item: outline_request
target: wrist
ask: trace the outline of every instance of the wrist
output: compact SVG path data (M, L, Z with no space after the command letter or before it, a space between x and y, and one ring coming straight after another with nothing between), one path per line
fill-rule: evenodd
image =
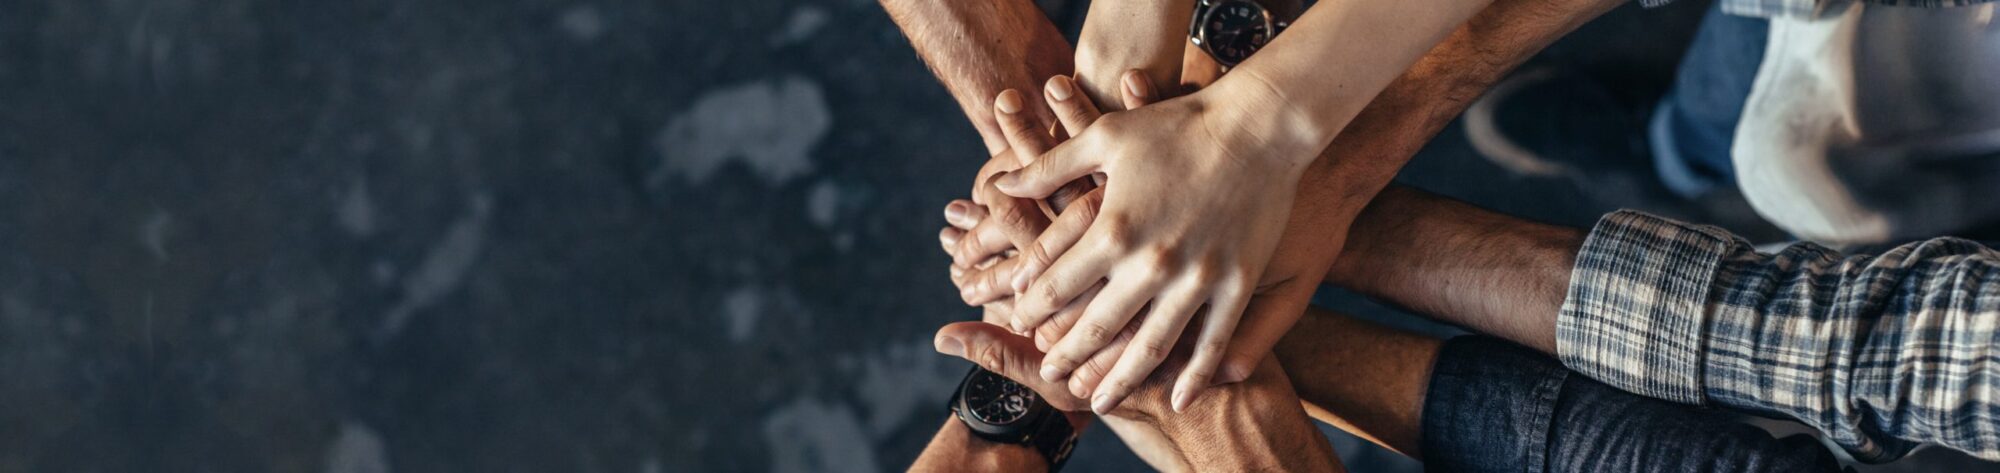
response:
M1307 164L1313 162L1339 129L1338 125L1327 124L1315 118L1306 107L1287 98L1280 88L1251 68L1238 68L1195 96L1202 96L1202 106L1211 111L1211 131L1231 149L1248 150L1247 157L1280 159L1302 173Z

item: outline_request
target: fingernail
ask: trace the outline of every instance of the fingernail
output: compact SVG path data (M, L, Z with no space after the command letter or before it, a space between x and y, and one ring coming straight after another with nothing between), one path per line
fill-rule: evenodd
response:
M1073 85L1069 78L1065 76L1056 76L1050 80L1047 86L1047 92L1055 101L1067 101L1074 95Z
M1009 88L998 95L995 106L998 111L1005 114L1014 114L1019 112L1022 107L1022 100L1019 92Z
M1092 411L1099 415L1107 415L1115 406L1108 394L1100 394L1092 398Z
M1090 394L1083 383L1081 378L1077 377L1072 377L1068 383L1068 388L1070 389L1072 396L1079 398L1087 397Z
M936 350L941 353L953 356L964 357L964 347L961 341L953 337L939 337L935 343Z
M959 237L956 232L948 231L951 229L940 231L939 237L942 244L947 247L956 246Z
M1191 401L1192 395L1187 388L1177 388L1172 397L1171 404L1173 411L1177 413L1182 413Z
M1136 97L1143 98L1151 98L1150 86L1143 78L1143 74L1126 74L1122 81L1128 93Z
M945 211L945 215L948 220L955 224L959 224L964 218L967 211L964 204L955 202L948 205Z
M1062 381L1062 370L1051 364L1045 364L1042 365L1040 372L1040 376L1045 380L1051 382L1057 382Z
M1018 319L1013 319L1015 320L1010 321L1010 327L1013 332L1017 333L1022 333L1026 331L1026 327L1024 322Z
M1017 273L1012 279L1010 285L1016 294L1025 293L1030 282L1029 275L1027 271L1027 265L1017 269Z

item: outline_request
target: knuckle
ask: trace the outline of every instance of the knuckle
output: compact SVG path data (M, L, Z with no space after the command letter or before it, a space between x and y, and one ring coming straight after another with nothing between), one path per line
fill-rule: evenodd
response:
M1015 228L1027 227L1029 220L1029 216L1023 206L1009 198L1005 200L1009 203L1001 205L1000 214L1000 222L1005 226Z
M990 371L1007 374L1007 354L998 343L981 343L973 352L973 362Z
M1091 323L1079 326L1073 334L1082 337L1083 341L1088 342L1093 345L1101 345L1109 340L1115 333L1113 330L1100 324Z
M1034 291L1033 298L1039 303L1046 307L1055 307L1061 302L1062 296L1060 287L1052 281L1048 283L1039 284L1032 290Z
M1209 353L1218 356L1226 355L1228 346L1227 342L1223 340L1205 340L1197 343L1196 350L1200 353ZM1225 359L1225 364L1229 361Z
M1167 348L1161 343L1157 341L1146 341L1133 345L1130 349L1138 356L1140 360L1144 360L1150 363L1155 363L1159 360L1163 360L1167 354Z

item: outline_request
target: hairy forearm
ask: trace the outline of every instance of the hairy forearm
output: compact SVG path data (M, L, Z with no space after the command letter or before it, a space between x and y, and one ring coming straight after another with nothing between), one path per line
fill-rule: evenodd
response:
M955 418L950 418L908 470L914 472L959 472L966 471L989 472L1038 472L1047 470L1047 464L1039 452L1028 446L990 442L976 437L964 423Z
M1392 187L1383 192L1356 220L1342 256L1337 259L1326 281L1469 329L1501 337L1552 354L1555 350L1555 323L1565 296L1576 254L1587 234L1582 230L1538 223L1493 212L1450 199L1408 188Z
M1329 218L1352 219L1431 138L1446 127L1491 85L1558 38L1623 2L1619 0L1497 0L1450 34L1377 95L1332 142L1302 178L1300 202L1339 202L1339 207L1321 210Z
M945 86L980 133L991 154L1006 149L1006 140L995 120L991 105L994 97L1006 89L1038 91L1043 79L1072 71L1072 48L1039 8L1031 0L960 1L954 0L880 0L881 4L910 41L920 57ZM1029 100L1029 107L1047 123L1054 123L1047 109Z
M1314 308L1307 311L1272 353L1285 368L1298 395L1312 417L1406 455L1421 459L1421 412L1431 369L1441 341Z

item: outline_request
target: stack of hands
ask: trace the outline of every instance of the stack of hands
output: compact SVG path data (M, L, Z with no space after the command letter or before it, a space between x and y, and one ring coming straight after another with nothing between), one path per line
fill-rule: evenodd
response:
M1130 70L1121 77L1118 102L1130 111L1102 114L1069 77L1050 78L1042 97L1070 140L1062 142L1026 110L1025 95L1010 89L995 98L996 120L1006 134L1008 149L992 157L975 180L973 199L950 202L940 240L953 262L950 274L966 303L987 308L987 320L1034 339L1037 348L1047 353L1036 373L1044 382L1059 383L1099 414L1110 413L1180 347L1193 347L1171 390L1171 406L1181 411L1212 383L1245 380L1277 338L1246 341L1260 345L1229 352L1237 325L1283 233L1295 186L1307 160L1235 157L1210 128L1230 123L1198 94L1155 104L1158 89L1142 71ZM1256 322L1287 328L1298 314ZM1203 183L1201 192L1188 192L1188 184Z

